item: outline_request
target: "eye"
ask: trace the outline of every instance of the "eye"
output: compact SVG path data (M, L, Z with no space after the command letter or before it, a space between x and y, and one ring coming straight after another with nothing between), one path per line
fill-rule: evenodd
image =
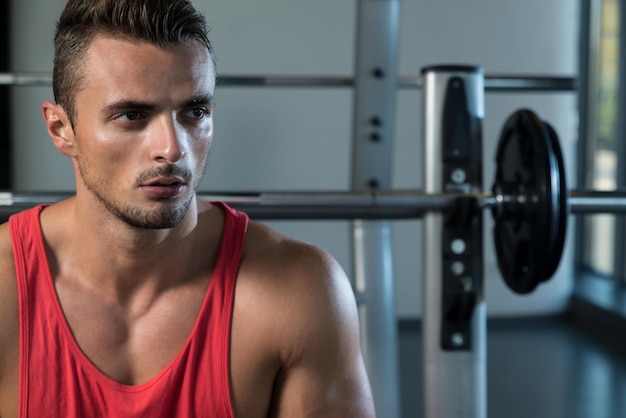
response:
M204 117L205 116L209 114L205 108L196 108L192 110L193 115L198 118Z
M199 120L204 118L205 117L210 115L210 110L205 107L196 107L184 112L183 117L191 119L195 119Z
M123 113L116 116L116 119L126 122L131 122L139 120L142 116L139 112L133 111L129 111Z

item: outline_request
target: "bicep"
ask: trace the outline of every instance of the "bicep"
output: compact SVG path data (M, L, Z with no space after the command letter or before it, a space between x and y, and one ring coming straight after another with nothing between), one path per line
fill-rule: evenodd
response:
M279 379L275 395L276 417L374 417L371 391L363 363L360 345L358 315L352 289L342 270L332 258L322 252L317 268L307 268L308 276L304 282L308 284L303 291L303 295L294 302L295 310L292 316L292 328L289 334L290 350Z
M350 360L346 358L347 362L331 369L322 363L303 364L285 371L285 375L281 375L274 400L275 417L321 417L328 418L373 417L374 415L370 388L361 362L348 366Z

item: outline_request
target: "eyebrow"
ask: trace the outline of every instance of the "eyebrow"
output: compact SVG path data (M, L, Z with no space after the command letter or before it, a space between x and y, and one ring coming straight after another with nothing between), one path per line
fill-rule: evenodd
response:
M111 103L103 108L103 113L114 113L132 109L133 110L150 111L156 109L157 105L153 103L136 100L122 100L122 101ZM182 107L189 107L201 105L206 105L215 106L215 96L208 94L193 97L185 102L184 102Z
M212 95L208 94L206 95L198 96L193 98L185 103L187 107L192 106L202 105L206 105L215 106L215 97Z
M151 103L131 100L124 100L107 105L102 109L103 113L113 113L131 109L136 110L144 110L146 111L155 109L157 106Z

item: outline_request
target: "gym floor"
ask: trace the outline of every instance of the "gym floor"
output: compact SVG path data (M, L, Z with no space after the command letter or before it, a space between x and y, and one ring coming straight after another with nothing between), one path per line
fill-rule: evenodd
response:
M495 319L488 322L487 365L488 418L626 418L626 352L618 344L601 343L588 332L574 323L570 316L519 319ZM399 344L401 368L401 397L403 418L423 418L422 403L422 381L420 323L401 321L399 327Z

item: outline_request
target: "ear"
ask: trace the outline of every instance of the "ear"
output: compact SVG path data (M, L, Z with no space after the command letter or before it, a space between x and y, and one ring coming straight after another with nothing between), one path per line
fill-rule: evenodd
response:
M42 114L49 134L56 148L62 153L67 156L72 157L76 156L76 148L74 130L64 109L59 105L46 100L42 105Z

